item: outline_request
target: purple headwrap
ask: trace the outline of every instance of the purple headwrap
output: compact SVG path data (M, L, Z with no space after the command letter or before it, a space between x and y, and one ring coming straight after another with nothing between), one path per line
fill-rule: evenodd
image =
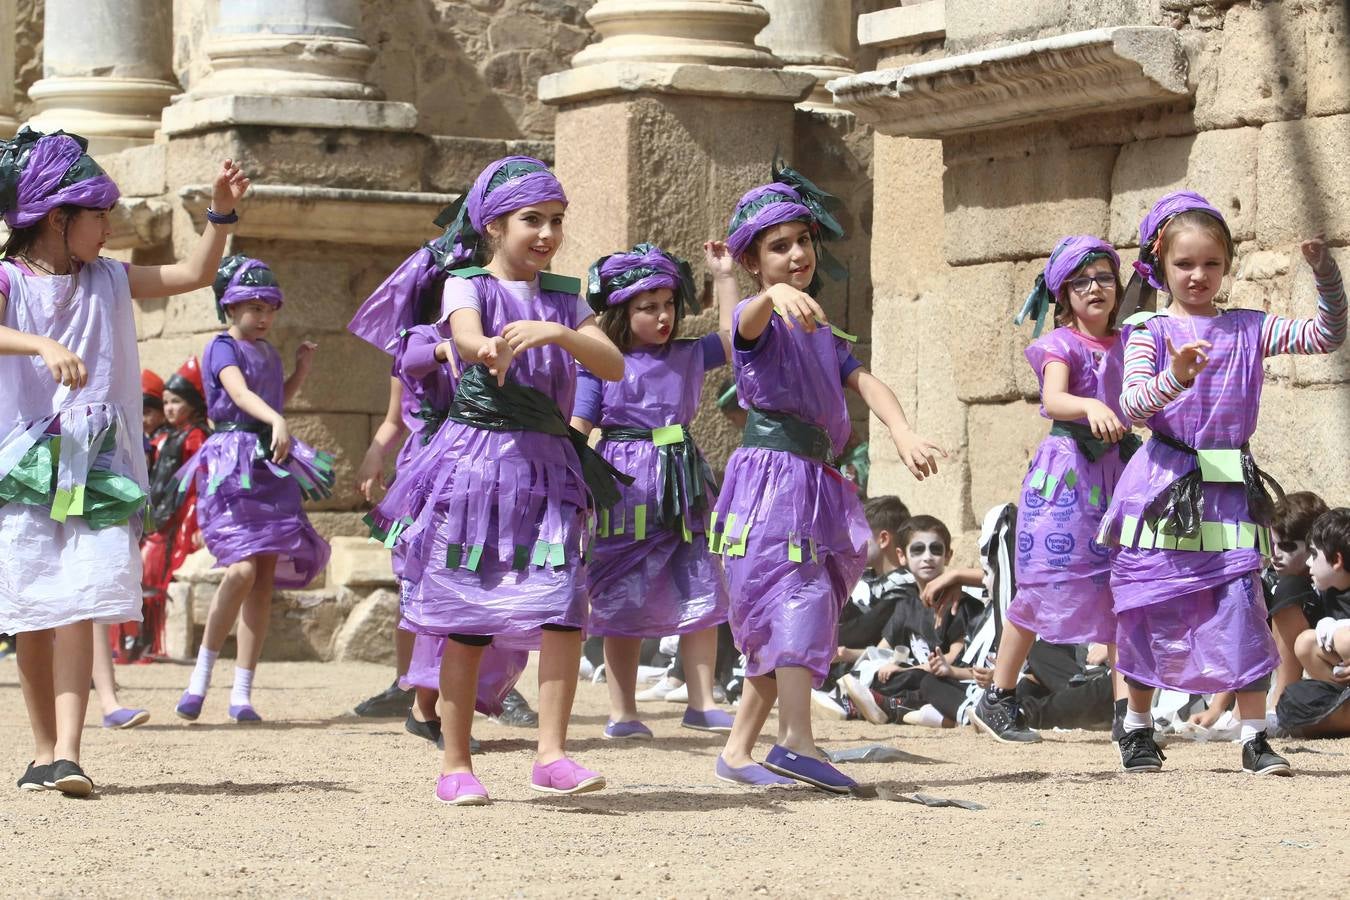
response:
M694 288L692 270L687 262L649 243L639 243L629 251L601 257L590 266L586 298L592 309L599 315L609 308L620 306L635 296L646 291L668 288L674 291L677 321L694 302Z
M839 201L794 170L775 161L772 168L773 181L750 190L738 201L728 226L727 248L733 257L739 259L747 252L756 236L765 229L790 221L808 222L817 249L818 269L824 269L836 280L842 280L847 274L843 267L826 252L819 242L824 238L837 239L844 237L844 231L834 213L840 206ZM807 292L814 295L821 285L818 271L814 276Z
M533 204L551 201L568 202L561 184L542 161L526 156L509 156L487 165L477 178L469 191L439 213L434 223L445 231L410 256L376 289L358 310L347 327L354 335L391 354L401 331L420 323L424 308L435 299L432 295L450 270L471 264L481 244L487 224L505 214Z
M1119 314L1122 322L1140 308L1151 309L1155 304L1156 290L1167 290L1162 262L1158 255L1162 234L1175 215L1190 211L1201 212L1211 216L1220 224L1225 237L1230 259L1235 255L1235 249L1229 228L1221 212L1202 196L1192 191L1179 191L1167 194L1153 205L1139 226L1139 259L1134 264L1135 273L1126 287Z
M1042 333L1045 318L1050 306L1057 301L1061 289L1073 274L1094 259L1109 258L1115 271L1119 272L1119 259L1117 251L1108 243L1092 235L1078 235L1062 238L1052 251L1042 274L1037 276L1035 286L1027 298L1021 310L1014 318L1014 324L1021 325L1029 315L1035 317L1034 338Z
M38 222L53 209L66 205L106 210L115 204L120 195L116 185L86 152L87 142L84 138L59 132L44 135L25 126L12 140L0 143L0 213L11 229L26 228Z
M283 304L283 294L275 275L262 261L238 254L222 260L213 286L221 323L226 320L225 307L243 302L257 300L279 309Z

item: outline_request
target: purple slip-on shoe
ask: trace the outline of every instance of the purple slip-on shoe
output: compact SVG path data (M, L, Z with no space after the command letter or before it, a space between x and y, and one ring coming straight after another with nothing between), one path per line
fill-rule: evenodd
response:
M653 734L650 729L637 719L623 722L608 721L603 732L604 738L612 740L652 740Z
M697 710L688 707L685 712L681 723L682 727L700 731L720 733L730 733L735 718L721 709Z
M439 776L435 795L438 801L450 805L460 806L475 805L485 805L489 803L489 797L484 787L472 773L450 773Z
M242 705L230 705L228 712L229 717L238 724L247 724L262 723L262 718L249 703Z
M175 712L178 717L190 721L194 721L200 717L206 695L198 695L185 691L175 708Z
M103 717L102 726L106 728L128 729L143 724L151 718L148 711L144 709L135 709L121 708Z
M606 786L604 776L584 768L568 758L564 757L546 765L537 762L533 764L531 788L542 793L561 794L577 794L600 790Z
M732 767L719 755L716 762L715 771L716 776L719 780L730 783L740 785L765 787L796 784L795 780L777 775L760 765L754 763L741 767Z
M840 794L847 794L857 786L856 782L826 762L798 754L779 745L774 745L765 758L764 767L773 772L793 778L829 792Z

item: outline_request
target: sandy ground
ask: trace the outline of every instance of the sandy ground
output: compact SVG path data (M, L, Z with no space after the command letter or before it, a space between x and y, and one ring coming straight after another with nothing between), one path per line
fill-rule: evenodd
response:
M570 799L542 798L527 789L532 733L479 719L475 731L488 749L477 770L495 800L488 808L453 809L433 801L438 753L391 720L358 720L341 713L388 681L386 669L360 664L266 664L254 700L270 724L242 729L226 719L227 687L214 689L200 723L187 726L171 714L188 668L171 665L119 668L125 702L150 708L153 721L128 733L104 731L91 710L83 761L101 789L90 801L11 789L31 753L15 664L0 662L0 754L8 768L0 806L0 857L10 888L37 895L288 895L679 896L684 897L898 895L993 897L1004 895L1260 896L1338 892L1350 874L1350 834L1342 810L1350 775L1350 741L1277 741L1299 771L1294 779L1245 777L1235 745L1173 745L1161 776L1124 776L1105 734L1056 734L1037 747L1004 747L969 733L818 720L818 738L830 749L886 741L919 758L912 762L848 766L859 781L983 803L982 811L833 797L806 788L748 792L717 782L711 774L719 738L680 729L675 704L649 705L654 743L617 745L603 740L604 686L581 685L570 743L575 756L610 779L607 791ZM228 685L228 665L216 677Z

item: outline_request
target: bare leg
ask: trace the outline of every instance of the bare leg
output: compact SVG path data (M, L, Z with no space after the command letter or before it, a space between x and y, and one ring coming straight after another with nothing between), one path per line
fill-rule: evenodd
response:
M1019 675L1035 638L1034 633L1011 622L1005 620L997 654L992 682L994 686L1004 691L1014 690Z
M236 666L250 670L256 669L270 623L274 576L277 559L275 554L255 556L256 574L252 587L244 604L237 639L238 648Z
M109 640L109 626L94 624L93 629L93 680L103 715L107 716L123 708L118 699L113 660Z
M254 559L249 559L228 566L213 599L208 613L202 645L213 653L219 653L238 617L242 605L253 589L257 570Z
M1299 635L1295 642L1296 655L1306 670L1309 678L1330 682L1334 680L1331 669L1338 663L1322 650L1318 644L1315 631L1310 628Z
M416 702L413 706L414 719L421 722L434 721L439 721L438 707L440 696L439 692L431 689L418 687L415 691Z
M1266 715L1266 691L1242 691L1237 693L1237 707L1240 718L1244 720L1265 719Z
M779 716L779 733L778 744L800 755L820 759L814 740L811 717L810 693L812 688L812 673L808 669L794 666L777 668Z
M1115 643L1107 644L1108 654L1108 660L1112 670L1113 699L1117 701L1124 699L1128 696L1128 691L1125 683L1123 674L1116 669L1117 653Z
M539 661L539 730L536 762L547 765L564 757L568 725L575 695L581 651L582 635L580 631L544 630Z
M1309 625L1301 609L1295 606L1282 609L1272 617L1271 626L1280 654L1280 665L1276 671L1274 692L1270 701L1273 708L1289 684L1299 680L1303 674L1303 666L1295 650L1295 644L1299 635L1309 629Z
M444 743L442 774L473 772L470 754L470 733L473 716L479 666L485 647L466 645L449 638L445 645L440 671L441 718Z
M1154 689L1150 687L1137 687L1127 684L1128 704L1129 710L1138 713L1142 713L1151 716Z
M54 630L47 630L23 633L17 636L17 660L20 680L35 745L34 759L39 766L53 762L57 735L57 724L53 678Z
M413 653L416 635L395 625L394 643L396 654L396 675L400 679L407 674Z
M92 671L93 649L93 630L89 621L82 621L55 629L55 653L52 680L55 698L56 730L55 758L79 762L81 739L87 709Z
M640 718L636 708L636 679L641 650L641 638L606 636L604 642L605 673L610 705L609 720L615 722L635 721Z
M742 695L726 745L721 754L724 763L734 768L740 768L753 763L752 752L778 696L778 685L774 678L767 676L753 676L745 679Z
M712 690L717 651L717 628L713 627L701 631L683 635L680 642L680 650L683 660L689 695L688 708L700 711L708 710L715 707Z

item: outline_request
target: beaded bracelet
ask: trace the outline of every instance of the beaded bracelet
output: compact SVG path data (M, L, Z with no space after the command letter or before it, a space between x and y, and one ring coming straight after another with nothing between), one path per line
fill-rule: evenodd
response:
M220 225L230 225L238 222L239 218L236 210L225 214L221 214L208 207L206 211L206 218L211 224Z

